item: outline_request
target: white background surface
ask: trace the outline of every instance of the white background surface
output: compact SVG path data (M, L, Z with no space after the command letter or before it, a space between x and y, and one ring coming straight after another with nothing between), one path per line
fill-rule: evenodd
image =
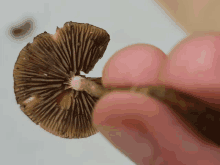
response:
M36 0L1 0L0 5L0 76L0 150L0 165L66 165L70 164L79 165L130 165L135 164L117 150L99 133L88 138L82 139L63 139L48 133L30 121L22 112L16 103L13 86L13 70L15 62L21 49L37 35L45 31L54 35L57 26L62 27L65 22L69 21L85 23L89 23L104 29L110 34L111 40L105 53L103 58L97 63L94 69L89 75L96 77L101 76L103 67L108 59L117 51L126 46L137 43L146 43L154 45L158 47L166 53L170 52L171 48L186 36L186 35L165 13L153 0ZM9 26L25 17L31 17L35 19L36 28L32 36L22 42L14 41L8 36L7 31Z

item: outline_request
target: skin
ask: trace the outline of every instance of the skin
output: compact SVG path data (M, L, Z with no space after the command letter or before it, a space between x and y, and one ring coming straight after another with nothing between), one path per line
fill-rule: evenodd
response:
M95 108L94 113L94 122L101 133L117 148L137 164L144 165L150 164L157 165L161 164L190 165L204 165L219 164L220 160L220 148L205 141L201 141L192 131L188 129L182 121L165 105L154 99L138 93L130 92L113 92L100 99ZM148 44L137 44L126 47L115 53L107 63L103 71L103 83L105 87L120 87L163 84L194 95L212 103L219 107L220 97L220 60L219 56L220 52L220 33L197 33L193 34L177 44L167 56L160 49Z

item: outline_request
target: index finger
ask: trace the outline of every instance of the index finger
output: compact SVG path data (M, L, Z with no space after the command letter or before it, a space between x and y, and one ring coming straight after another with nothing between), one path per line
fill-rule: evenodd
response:
M190 93L199 97L206 101L212 103L219 104L220 94L220 73L219 75L220 67L220 55L219 57L220 51L220 32L214 32L212 33L200 33L194 34L182 41L172 50L162 68L160 74L159 78L163 84L167 85L186 92Z
M167 57L161 50L151 45L145 44L136 44L127 47L115 53L108 62L107 62L103 71L102 79L104 87L109 87L109 86L113 87L138 86L144 85L144 86L158 83L158 77L162 64L165 60Z

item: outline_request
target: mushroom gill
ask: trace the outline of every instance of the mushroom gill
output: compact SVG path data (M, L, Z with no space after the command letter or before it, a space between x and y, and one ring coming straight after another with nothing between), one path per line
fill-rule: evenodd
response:
M52 35L46 32L40 34L34 38L33 43L28 43L20 52L14 67L13 75L14 79L14 89L17 103L21 105L21 110L35 123L39 125L47 131L55 135L65 138L81 138L90 136L96 133L97 131L92 122L92 116L93 108L98 98L92 96L84 91L77 91L68 87L68 83L71 77L80 75L80 70L87 74L92 70L97 62L103 55L110 40L109 34L104 30L93 25L73 22L68 22L64 24L63 28L57 28L56 33Z

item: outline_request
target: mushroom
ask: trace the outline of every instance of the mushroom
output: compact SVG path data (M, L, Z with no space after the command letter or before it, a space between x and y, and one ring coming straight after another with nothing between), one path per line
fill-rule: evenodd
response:
M90 95L87 92L79 91L69 88L68 82L72 77L79 76L81 71L88 73L92 70L97 62L103 55L110 40L109 34L104 30L95 26L88 24L72 22L68 22L64 24L63 28L57 28L56 33L52 35L45 32L35 37L33 43L28 43L20 52L17 60L15 64L13 73L14 79L14 89L17 103L21 105L21 110L35 123L39 125L44 129L53 134L65 138L81 138L90 136L96 133L97 131L92 122L92 116L93 108L98 98ZM92 79L96 80L96 78L90 78Z

